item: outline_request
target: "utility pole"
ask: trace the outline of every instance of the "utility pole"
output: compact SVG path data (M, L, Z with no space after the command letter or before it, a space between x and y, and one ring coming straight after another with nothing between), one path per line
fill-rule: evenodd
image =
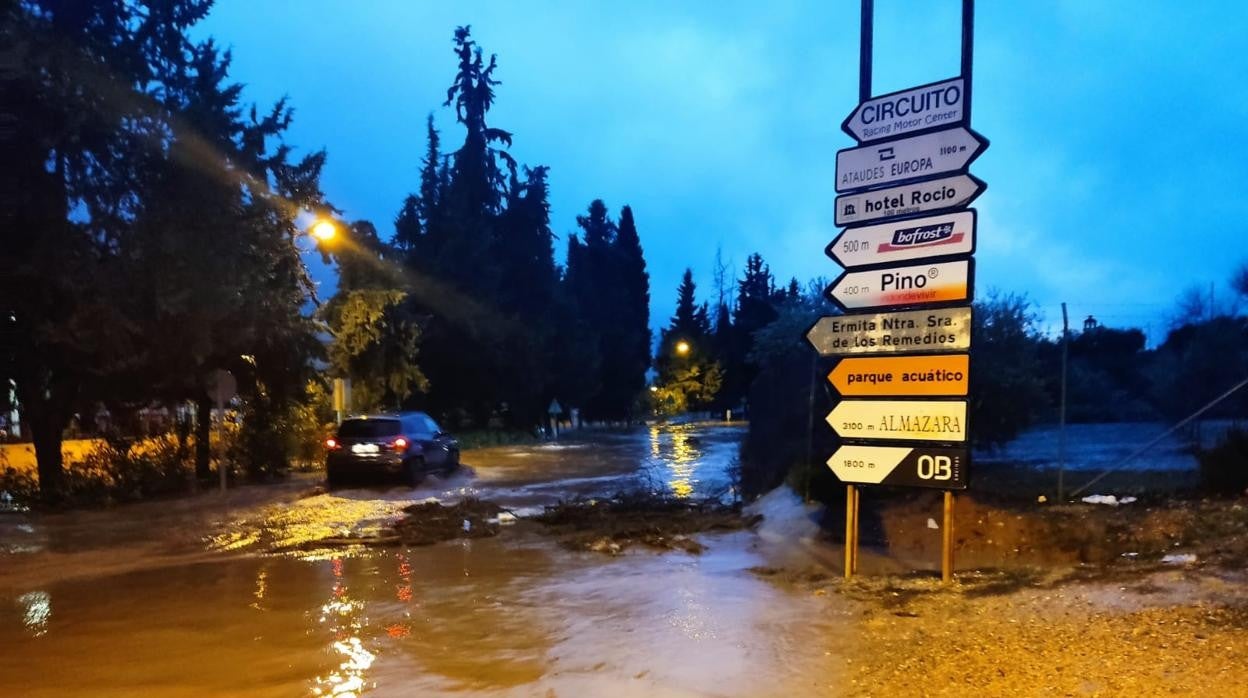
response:
M1069 333L1067 305L1064 301L1061 305L1063 321L1061 365L1059 421L1059 442L1058 455L1059 465L1057 491L1057 503L1064 502L1064 471L1066 460L1066 436L1065 432L1067 393L1067 376Z

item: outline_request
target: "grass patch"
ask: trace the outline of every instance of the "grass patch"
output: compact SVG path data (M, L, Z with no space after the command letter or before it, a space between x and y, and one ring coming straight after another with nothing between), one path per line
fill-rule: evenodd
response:
M474 430L454 434L462 450L504 446L529 445L539 443L539 439L533 434L518 430Z

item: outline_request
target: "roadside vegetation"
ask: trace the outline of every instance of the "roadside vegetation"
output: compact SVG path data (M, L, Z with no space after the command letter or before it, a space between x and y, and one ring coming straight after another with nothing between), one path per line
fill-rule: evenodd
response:
M0 413L19 412L22 438L33 442L38 468L1 474L6 491L50 505L149 497L207 485L225 468L233 480L266 481L322 462L321 444L332 428L334 379L350 380L352 412L424 409L469 445L525 442L542 434L557 402L561 421L625 424L692 413L731 414L751 420L740 471L743 491L753 497L788 479L802 493L824 498L838 486L821 459L836 446L821 419L833 397L802 334L816 318L834 311L821 295L827 280L784 280L755 252L737 268L718 251L701 296L691 266L677 285L675 313L651 336L651 283L639 231L645 219L630 206L589 201L557 259L548 167L517 162L510 149L517 136L492 120L504 67L462 26L448 36L446 101L411 119L424 128L424 152L410 154L412 180L391 221L345 220L319 182L329 154L287 142L294 104L253 105L231 73L231 54L211 39L190 38L211 7L209 0L107 0L81 5L29 0L0 9L0 40L15 56L5 89L15 131L5 173L16 196L0 210L0 381ZM1142 330L1078 321L1069 341L1069 421L1179 420L1248 375L1247 264L1231 280L1230 304L1195 291L1184 293L1170 331L1160 346L1148 350ZM976 446L994 448L1056 414L1062 351L1024 295L997 292L976 303L971 408ZM1200 455L1208 489L1241 490L1242 434ZM67 434L104 439L82 472L65 468L61 444ZM335 295L321 299L304 263L304 253L319 254L338 271ZM1248 389L1210 410L1209 418L1239 419L1248 416ZM238 384L225 410L216 410L211 384L222 370ZM145 439L174 444L155 456L133 445ZM436 109L454 118L454 134L435 128ZM330 225L335 235L309 236L316 219ZM231 448L211 447L221 430L230 431Z
M1167 336L1156 349L1146 349L1144 332L1135 328L1110 328L1089 317L1070 331L1067 423L1147 421L1177 423L1248 377L1248 316L1242 312L1248 300L1248 263L1231 279L1232 302L1214 307L1199 292L1184 293ZM787 480L800 493L831 502L843 493L843 486L821 461L838 446L834 435L822 420L837 398L824 379L831 362L819 360L799 337L819 316L836 312L820 295L823 284L816 281L806 293L775 305L776 319L755 332L750 358L759 374L750 391L750 431L743 448L743 485L747 496L755 496ZM1033 304L1023 295L993 292L974 304L970 418L975 447L990 450L1003 446L1033 424L1057 422L1061 369L1061 338L1045 336ZM1248 486L1248 456L1242 429L1231 428L1220 445L1208 449L1192 448L1201 465L1199 485L1187 491L1193 494L1241 495ZM1237 423L1248 418L1248 388L1244 388L1204 413L1201 418ZM1024 473L1025 468L1009 471L1029 484L1038 474L1048 485L1040 493L1052 495L1056 472ZM977 491L986 487L981 475L1006 488L1016 484L977 469ZM1187 432L1194 437L1201 425L1197 420Z

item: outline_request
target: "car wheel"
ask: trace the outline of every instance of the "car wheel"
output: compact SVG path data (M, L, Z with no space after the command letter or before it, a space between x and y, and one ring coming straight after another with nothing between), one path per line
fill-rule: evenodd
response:
M336 470L327 468L326 475L326 483L328 487L333 488L341 486L343 483L344 478L342 473Z
M446 464L442 470L443 476L453 474L458 469L460 464L458 451L453 451L448 454Z
M424 463L422 459L418 458L412 458L405 463L404 470L405 479L410 487L414 488L420 485L424 478Z

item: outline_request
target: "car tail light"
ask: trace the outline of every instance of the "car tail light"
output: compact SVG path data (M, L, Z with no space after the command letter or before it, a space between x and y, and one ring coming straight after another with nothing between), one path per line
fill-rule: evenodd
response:
M325 442L326 448L330 450L337 450L340 446L337 441L333 438L327 438Z
M402 437L397 437L392 443L393 448L398 451L405 451L408 446L408 441Z

